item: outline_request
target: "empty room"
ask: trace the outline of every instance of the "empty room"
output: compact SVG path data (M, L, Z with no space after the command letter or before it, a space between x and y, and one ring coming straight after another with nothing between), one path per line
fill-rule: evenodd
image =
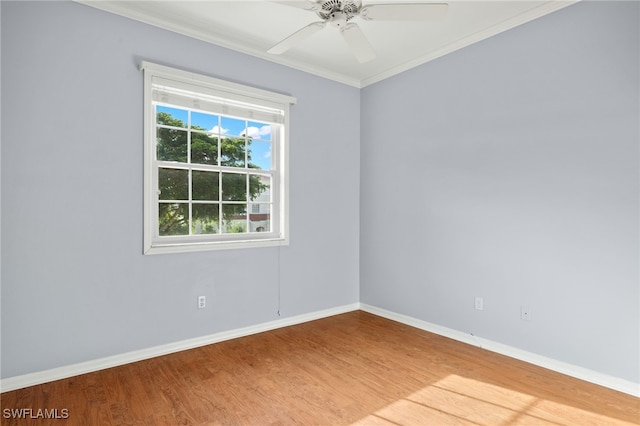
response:
M640 425L640 1L484 1L356 0L242 1L0 1L1 63L0 423L8 425L145 425L262 424L348 425Z

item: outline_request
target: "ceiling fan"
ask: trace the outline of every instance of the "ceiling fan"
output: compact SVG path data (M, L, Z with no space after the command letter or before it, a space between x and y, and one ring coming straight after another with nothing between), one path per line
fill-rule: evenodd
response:
M448 7L447 3L429 3L425 2L372 4L363 6L361 0L298 0L296 1L275 1L283 4L315 12L322 20L308 25L292 34L269 49L267 53L276 54L281 54L308 37L324 28L328 23L339 30L346 43L356 57L359 62L363 63L373 60L376 56L373 48L358 25L350 21L357 16L368 21L420 21L445 19Z

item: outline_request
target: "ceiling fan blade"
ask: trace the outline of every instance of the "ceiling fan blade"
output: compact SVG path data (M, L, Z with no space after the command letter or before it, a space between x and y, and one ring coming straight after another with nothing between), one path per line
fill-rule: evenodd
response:
M269 49L267 52L273 54L281 54L283 53L304 39L317 32L324 28L327 23L323 21L312 23L304 27L286 38Z
M375 59L376 55L371 45L358 25L351 23L343 27L340 32L347 44L353 52L360 63L364 63Z
M314 11L319 9L320 5L316 1L312 0L290 0L288 1L272 0L273 3L277 3L306 10Z
M392 20L407 21L440 20L445 19L449 5L445 3L407 3L405 4L376 4L363 7L360 13L361 17L366 20L377 20L394 21Z

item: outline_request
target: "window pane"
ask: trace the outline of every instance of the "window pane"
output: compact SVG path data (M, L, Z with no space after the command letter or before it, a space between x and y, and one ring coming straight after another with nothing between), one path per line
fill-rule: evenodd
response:
M246 221L247 217L245 204L226 204L222 206L223 216L223 220L222 233L242 233L247 232L246 225Z
M271 208L271 204L253 204L252 207L251 213L249 216L249 228L250 232L271 232L270 222Z
M215 234L219 233L220 224L219 217L219 204L194 204L192 207L192 234Z
M225 137L221 139L221 165L225 166L245 168L246 163L246 142L245 138L239 137Z
M161 161L174 161L186 163L187 161L187 131L162 128L157 128L156 140L157 152L157 159Z
M161 200L188 200L188 171L179 169L159 168L158 179L160 193L158 198Z
M219 121L219 117L216 115L208 114L197 112L191 112L191 128L195 130L199 130L209 132L218 133L217 129Z
M172 204L166 203L159 203L159 236L184 235L188 235L189 232L188 227L188 204L184 203L176 203Z
M213 201L219 201L219 172L196 171L192 171L192 200Z
M235 119L223 116L221 119L221 128L222 126L221 132L228 136L244 136L245 131L246 127L246 121L244 120Z
M253 141L249 140L248 143L248 160L249 164L248 167L260 169L265 170L271 170L272 146L270 142Z
M218 165L218 137L196 132L192 132L191 137L191 163L203 164Z
M186 110L158 105L156 107L156 123L176 127L186 128L188 121L188 113Z
M271 179L269 176L257 175L249 175L249 193L251 201L259 201L270 202L270 193Z
M246 201L247 197L247 184L246 182L247 176L243 174L229 173L222 173L222 200L229 201Z
M271 127L269 124L256 122L248 122L246 132L247 136L255 140L271 141Z

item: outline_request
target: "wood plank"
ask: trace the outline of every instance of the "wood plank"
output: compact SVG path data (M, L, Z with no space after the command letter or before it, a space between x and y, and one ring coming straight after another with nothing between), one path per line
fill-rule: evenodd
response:
M503 425L640 425L640 399L360 311L349 313L220 343L2 394L2 425L180 425L225 424L248 425L330 424L389 425L399 424ZM31 409L34 415L41 409L68 409L69 419L28 419L4 418L5 409Z

